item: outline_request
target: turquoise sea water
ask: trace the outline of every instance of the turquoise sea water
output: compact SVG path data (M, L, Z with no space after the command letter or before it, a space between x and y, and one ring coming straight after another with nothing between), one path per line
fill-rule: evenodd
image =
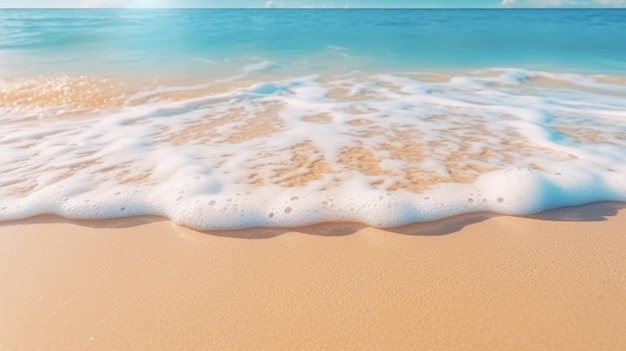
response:
M521 10L348 10L212 10L0 10L0 68L4 74L55 71L89 73L95 71L189 74L233 72L245 65L263 60L274 62L283 69L317 73L321 70L373 69L434 70L505 67L565 71L626 72L626 10L609 9Z
M0 10L0 221L49 213L71 218L112 218L136 215L159 215L198 229L227 229L247 227L297 226L329 221L353 221L383 228L470 212L485 211L521 215L558 207L601 201L626 201L626 10L562 10Z

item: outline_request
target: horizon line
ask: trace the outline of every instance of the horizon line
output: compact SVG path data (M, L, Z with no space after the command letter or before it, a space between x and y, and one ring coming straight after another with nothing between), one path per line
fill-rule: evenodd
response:
M401 10L494 10L587 10L591 9L620 10L626 10L626 7L514 7L509 6L505 7L0 7L0 10L95 10L200 10L266 10L270 11L281 10Z

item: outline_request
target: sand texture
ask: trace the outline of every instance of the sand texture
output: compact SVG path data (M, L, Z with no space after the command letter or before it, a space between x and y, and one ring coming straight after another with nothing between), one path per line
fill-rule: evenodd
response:
M332 349L525 350L626 350L626 205L603 203L561 210L527 218L476 214L386 231L350 224L328 224L294 230L260 229L231 232L199 233L155 217L77 223L54 217L42 217L0 225L0 350L19 350Z

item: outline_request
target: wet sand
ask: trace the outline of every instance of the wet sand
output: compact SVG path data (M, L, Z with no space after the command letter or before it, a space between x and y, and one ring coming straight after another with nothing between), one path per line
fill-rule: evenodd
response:
M626 350L626 204L604 203L589 206L565 209L526 218L480 214L460 216L442 221L383 231L354 224L328 224L291 230L267 229L201 233L178 226L164 219L148 217L102 221L70 221L50 216L0 224L0 350L58 349L63 350L250 349L329 349Z

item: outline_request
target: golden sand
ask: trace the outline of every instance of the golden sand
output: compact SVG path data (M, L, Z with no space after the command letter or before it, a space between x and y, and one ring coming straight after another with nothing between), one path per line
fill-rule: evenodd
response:
M580 350L626 350L626 235L626 205L605 203L552 212L528 218L475 214L390 230L378 230L354 224L329 224L291 230L259 229L228 232L199 233L157 218L140 218L85 222L75 222L49 217L6 223L0 227L0 350L58 349L62 350L277 349Z

